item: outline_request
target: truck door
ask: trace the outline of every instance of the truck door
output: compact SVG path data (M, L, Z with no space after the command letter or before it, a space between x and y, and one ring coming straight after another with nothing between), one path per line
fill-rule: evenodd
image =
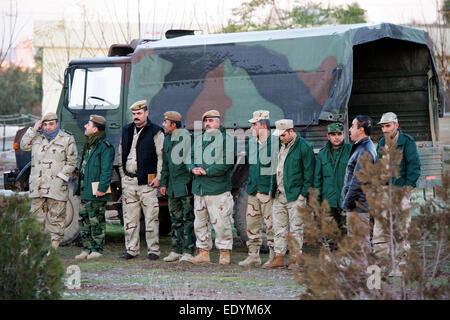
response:
M106 131L108 137L116 148L119 144L120 140L122 125L122 110L121 103L123 99L124 64L116 64L112 65L82 65L72 66L68 71L66 80L67 86L67 97L65 100L65 108L61 108L61 127L74 134L79 153L85 141L84 130L84 126L89 120L90 114L97 114L106 118L107 122Z

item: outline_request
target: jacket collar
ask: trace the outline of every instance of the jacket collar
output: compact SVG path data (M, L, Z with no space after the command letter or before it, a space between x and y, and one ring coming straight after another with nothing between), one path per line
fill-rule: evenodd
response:
M370 136L366 137L357 141L354 145L356 146L367 142L370 141Z
M399 136L398 135L397 146L399 146L404 145L406 140L405 136L399 128L398 132Z
M93 147L91 151L91 153L90 151L88 155L87 162L88 162L90 158L94 153L94 152L103 141L104 141L108 138L99 138L101 139L97 139L96 142Z

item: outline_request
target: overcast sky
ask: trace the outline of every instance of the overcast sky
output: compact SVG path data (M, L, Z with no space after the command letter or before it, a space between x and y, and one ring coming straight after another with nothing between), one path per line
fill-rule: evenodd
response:
M58 20L63 18L76 20L84 12L79 8L84 5L90 19L95 20L101 19L106 20L126 20L126 11L130 14L130 20L137 22L137 7L140 2L141 19L152 24L162 24L170 26L171 23L186 23L191 20L203 25L207 24L224 25L232 16L231 9L238 6L243 0L120 0L0 0L1 20L0 27L5 24L9 26L9 19L8 14L15 9L14 3L17 2L17 9L20 20L17 25L22 28L18 40L25 38L32 38L34 20ZM298 3L315 2L333 6L347 4L357 1L363 9L367 10L366 14L368 22L390 22L400 24L407 24L416 21L431 23L437 20L437 10L443 0L297 0ZM296 0L278 0L281 6L292 5Z

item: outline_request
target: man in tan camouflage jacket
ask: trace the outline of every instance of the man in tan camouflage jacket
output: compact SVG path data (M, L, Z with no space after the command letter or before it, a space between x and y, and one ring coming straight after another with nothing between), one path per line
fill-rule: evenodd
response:
M59 127L57 116L55 113L47 113L44 117L35 124L33 128L29 128L22 138L20 145L21 150L26 151L31 151L31 173L29 178L31 203L31 211L43 225L42 227L51 234L52 246L56 249L63 237L64 233L64 228L66 203L68 199L68 181L76 167L77 157L77 151L75 141L72 135Z

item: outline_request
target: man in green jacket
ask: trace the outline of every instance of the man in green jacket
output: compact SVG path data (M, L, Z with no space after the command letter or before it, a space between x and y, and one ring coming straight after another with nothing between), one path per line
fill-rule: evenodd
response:
M191 163L186 166L193 175L192 190L194 194L194 212L195 216L194 227L196 238L196 247L200 250L196 256L188 261L194 264L210 263L210 251L212 249L211 224L214 228L216 248L220 251L219 263L225 265L230 264L230 254L233 242L232 233L231 216L234 202L231 193L232 186L231 181L231 174L234 164L235 141L233 137L226 133L224 128L220 124L220 113L216 110L210 110L203 114L202 121L205 132L195 138L191 154Z
M113 174L113 165L115 153L114 148L106 136L105 130L106 120L104 117L97 115L91 115L89 121L85 126L85 130L86 142L83 147L78 181L73 193L80 196L81 200L79 216L79 227L83 248L82 252L74 258L78 260L98 258L102 256L105 239L105 212L106 204L109 199L110 188L110 184Z
M172 227L171 233L172 237L171 246L172 250L168 256L163 259L165 262L184 261L192 259L195 248L194 217L193 208L193 197L191 191L191 176L186 169L185 162L185 158L190 155L191 136L187 130L181 128L181 122L182 118L181 114L175 111L168 111L164 115L163 127L166 133L163 146L163 165L162 165L160 190L161 194L168 196L168 204Z
M300 254L303 243L303 223L298 208L306 206L308 195L308 189L313 187L315 159L314 153L311 145L294 130L293 120L289 119L283 119L276 122L276 129L272 135L279 136L282 145L278 154L278 160L276 174L272 181L271 195L275 198L273 204L273 221L275 258L268 264L264 266L267 268L276 268L285 266L284 257L288 249L287 240L288 233L291 233L293 237L297 242L300 248ZM291 258L289 268L295 266Z
M344 182L344 177L352 146L351 144L344 142L344 129L342 123L333 123L328 125L328 133L327 135L328 141L325 147L320 150L318 154L315 167L314 188L319 190L318 201L327 200L331 213L342 232L345 232L345 213L343 216L340 201L340 197Z
M388 112L383 114L379 123L381 127L384 136L379 141L376 149L379 158L383 157L379 151L384 147L389 147L385 140L389 140L396 146L398 150L402 151L402 159L399 166L400 166L399 176L392 179L392 184L399 187L407 186L414 189L421 173L421 165L416 143L413 137L404 133L399 128L397 116L394 112ZM375 219L373 234L373 245L375 253L379 255L389 254L389 248L388 239L383 235L383 231L379 221ZM399 251L396 256L402 255L401 253L409 250L410 246L408 242L405 238L399 245ZM411 207L410 202L410 196L409 194L402 199L401 205L403 210L407 210ZM410 218L406 220L406 225L402 227L405 237L410 222ZM392 274L400 275L400 270L394 270ZM404 261L399 262L404 263Z
M260 253L260 249L262 242L261 236L262 222L266 227L267 244L269 248L269 258L268 263L274 258L274 248L272 222L272 200L270 196L270 185L272 174L272 165L271 142L269 111L265 110L258 110L253 113L253 118L249 120L253 136L249 141L246 150L249 166L249 174L247 180L247 184L248 202L246 215L248 257L239 263L240 266L256 266L261 265Z

